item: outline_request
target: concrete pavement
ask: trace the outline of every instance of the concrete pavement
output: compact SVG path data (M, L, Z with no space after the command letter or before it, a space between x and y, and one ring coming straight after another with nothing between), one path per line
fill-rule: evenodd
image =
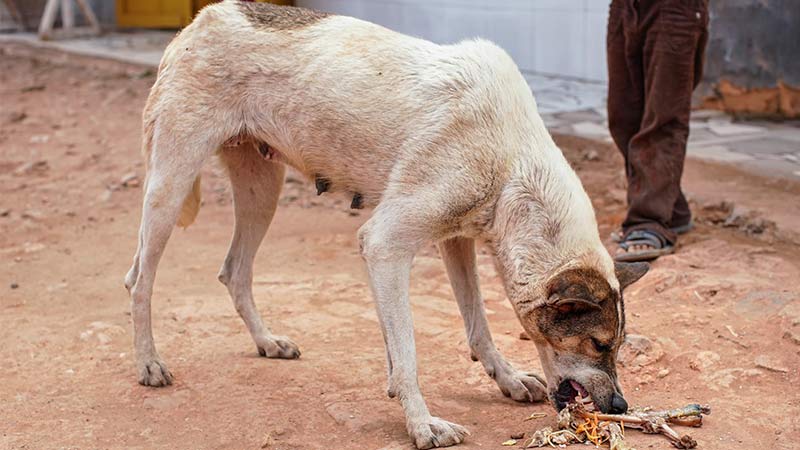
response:
M689 157L728 163L764 175L800 180L800 121L773 122L765 121L752 121L740 122L719 111L702 110L693 112L688 150ZM606 88L604 84L533 74L524 74L535 95L540 112L551 132L572 135L611 142L608 132L605 108ZM114 32L93 38L52 41L41 41L32 33L0 34L0 42L16 42L38 47L50 48L83 55L110 59L157 68L164 48L176 33L171 31L140 31Z

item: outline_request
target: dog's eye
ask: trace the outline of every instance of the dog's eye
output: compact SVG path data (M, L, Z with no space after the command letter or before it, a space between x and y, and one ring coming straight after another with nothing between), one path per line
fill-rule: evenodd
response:
M612 349L611 345L607 345L594 338L591 339L591 340L595 350L600 353L607 353L611 351Z

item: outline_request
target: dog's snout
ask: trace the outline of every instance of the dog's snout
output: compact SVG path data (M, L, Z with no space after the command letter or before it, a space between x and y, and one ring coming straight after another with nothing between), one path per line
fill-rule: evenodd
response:
M622 414L626 413L628 409L628 405L625 399L618 393L614 393L612 396L610 412L613 414Z

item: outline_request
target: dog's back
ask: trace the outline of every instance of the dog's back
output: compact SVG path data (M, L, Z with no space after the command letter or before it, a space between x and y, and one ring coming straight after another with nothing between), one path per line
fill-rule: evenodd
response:
M398 175L411 165L437 165L440 158L453 158L450 147L468 148L473 159L509 159L496 152L512 152L506 130L529 132L536 116L530 90L510 57L496 45L479 39L445 47L410 37L358 19L295 8L227 1L204 8L195 21L173 40L164 56L148 110L167 97L189 109L185 114L214 114L208 126L217 127L224 139L244 132L274 147L285 161L311 177L320 176L330 181L330 190L360 193L366 206L375 206L390 182L403 182ZM485 161L475 162L479 165L492 165Z

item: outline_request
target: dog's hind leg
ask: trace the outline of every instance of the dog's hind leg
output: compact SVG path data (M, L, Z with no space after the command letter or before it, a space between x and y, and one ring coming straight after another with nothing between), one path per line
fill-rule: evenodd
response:
M417 448L422 449L459 444L469 432L461 426L432 416L421 393L418 383L413 323L409 299L410 270L415 253L423 244L431 239L431 220L414 213L419 210L419 200L409 197L401 201L384 200L375 211L371 219L364 224L359 231L359 241L362 255L366 262L379 320L387 349L389 372L389 396L399 398L405 412L407 429Z
M296 344L286 337L273 335L268 327L264 325L254 303L252 291L253 263L257 251L274 215L284 178L285 166L280 163L265 160L255 145L249 143L240 147L225 149L221 154L221 159L229 174L233 193L235 216L235 228L229 251L220 271L218 278L227 287L236 309L242 318L255 342L259 355L271 358L297 358L301 355Z
M216 148L197 132L189 138L169 132L160 133L156 126L147 155L149 159L139 236L139 243L133 266L126 276L126 285L132 298L132 318L134 326L134 341L139 384L153 386L171 385L173 377L156 350L152 334L151 315L151 297L157 266L186 199L207 156Z
M518 401L528 402L541 401L546 398L546 384L538 376L519 371L506 361L493 342L485 313L484 304L479 287L474 240L466 238L458 237L441 242L439 246L464 323L473 360L480 360L488 375L494 379L504 395Z

